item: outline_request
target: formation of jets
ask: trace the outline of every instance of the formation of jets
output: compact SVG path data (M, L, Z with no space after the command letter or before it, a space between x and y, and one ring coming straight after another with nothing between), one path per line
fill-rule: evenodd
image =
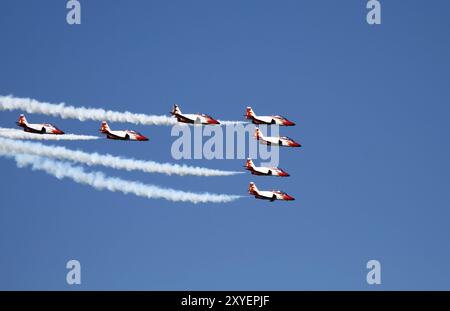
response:
M171 114L179 123L210 125L219 125L221 122L206 114L183 114L178 105L174 105ZM115 140L148 141L148 138L138 132L131 130L111 130L106 121L102 121L100 132L106 135L106 138ZM263 124L267 125L294 126L295 123L280 115L266 116L257 116L251 107L246 107L246 118L254 124L259 125ZM17 124L21 128L26 132L41 134L47 134L62 135L65 133L53 125L48 123L40 124L29 124L22 113ZM301 147L301 144L288 137L270 137L264 136L258 126L255 131L255 137L259 143L273 146L288 147ZM279 190L259 191L254 182L250 182L249 193L259 199L272 201L279 200L289 201L296 200L291 196ZM270 176L287 177L291 176L287 172L280 168L264 167L259 167L255 166L252 159L247 159L245 167L252 175L263 176Z
M290 126L294 126L295 123L280 115L266 116L257 116L251 107L246 107L246 118L252 121L252 123L258 125L262 124L269 125ZM250 182L249 194L254 196L257 199L273 201L277 200L288 201L293 201L295 198L282 191L278 190L260 191L256 186L254 182ZM262 134L261 130L257 127L255 131L255 137L259 143L272 146L289 147L301 147L301 144L290 138L285 136L277 137L267 137ZM256 167L251 159L247 159L245 167L252 175L265 176L272 176L287 177L291 175L279 168L261 167Z
M282 191L278 190L260 191L256 186L254 182L250 182L249 194L254 196L257 199L268 200L272 202L276 200L292 201L296 199ZM287 172L280 168L264 167L258 167L254 165L252 159L248 158L245 167L252 175L263 176L269 176L288 177L290 176Z

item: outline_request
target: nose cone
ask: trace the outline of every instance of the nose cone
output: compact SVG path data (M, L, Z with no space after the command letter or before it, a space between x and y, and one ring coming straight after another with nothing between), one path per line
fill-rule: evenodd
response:
M56 129L52 130L52 133L55 134L60 135L64 134L64 132L58 129Z
M142 135L140 136L139 136L138 140L141 141L146 141L150 140L146 137Z
M208 122L208 124L219 125L220 123L220 122L214 119L209 119Z
M286 119L285 121L284 119L283 125L288 126L293 126L297 125L293 122Z
M291 196L286 194L284 198L285 200L290 201L294 201L295 199L295 198Z
M293 141L288 144L292 147L301 147L302 145L301 144L294 141Z
M281 171L280 175L279 173L279 176L284 177L289 177L290 175L290 174L284 171Z

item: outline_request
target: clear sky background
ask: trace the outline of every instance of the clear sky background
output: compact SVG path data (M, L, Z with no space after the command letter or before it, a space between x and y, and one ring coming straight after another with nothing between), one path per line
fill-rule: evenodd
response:
M294 203L268 202L245 198L229 204L190 204L147 199L103 191L15 166L14 161L0 158L0 289L31 289L250 290L297 290L450 289L450 225L450 147L447 140L450 133L450 43L449 0L382 1L382 26L369 26L366 22L366 1L260 1L123 1L82 1L82 25L67 25L65 1L27 1L6 0L0 1L0 94L34 98L44 101L152 114L168 114L173 103L179 103L185 112L204 112L225 120L242 119L246 105L252 105L259 114L284 114L298 124L280 131L304 144L303 149L282 149L280 165L292 175L288 179L241 176L211 178L166 176L95 168L113 176L181 189L246 195L249 181L255 180L261 188L279 188L298 198ZM172 161L170 127L142 126L114 123L115 128L133 128L150 137L147 143L131 143L103 140L84 142L48 142L68 147L164 162ZM97 135L100 124L28 114L29 121L53 123L67 132ZM241 170L242 160L194 160L181 163L231 170ZM382 264L382 285L374 288L366 284L366 263L375 258ZM82 265L82 286L66 285L66 261L77 258ZM0 112L0 127L14 127L20 111Z

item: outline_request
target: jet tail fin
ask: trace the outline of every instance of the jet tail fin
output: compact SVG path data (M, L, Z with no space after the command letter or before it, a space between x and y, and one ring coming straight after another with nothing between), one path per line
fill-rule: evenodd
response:
M174 115L181 114L181 111L178 105L174 104L173 107L172 112L171 110L171 115Z
M263 134L262 134L260 129L257 127L255 131L255 137L258 141L260 138L264 138Z
M256 116L255 115L255 114L253 110L249 105L246 109L246 117L247 119L251 119Z
M246 168L248 169L252 169L254 168L254 164L252 160L253 159L248 158L246 162Z
M27 123L27 122L26 118L24 114L21 114L19 117L19 119L17 123L19 126L24 125L28 124Z
M109 132L110 130L109 126L106 121L102 121L102 123L100 131L103 133Z
M256 186L254 182L251 182L249 186L249 193L255 195L258 193L258 188Z

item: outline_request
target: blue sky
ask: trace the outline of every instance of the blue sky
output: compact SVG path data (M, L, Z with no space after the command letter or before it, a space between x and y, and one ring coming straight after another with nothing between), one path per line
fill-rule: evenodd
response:
M174 177L96 168L110 175L185 190L246 194L249 181L255 180L261 188L280 188L298 198L292 205L245 199L226 204L179 204L95 190L68 180L60 181L42 172L16 168L14 161L0 158L0 289L32 289L249 290L303 290L450 289L449 261L450 174L448 135L450 60L448 1L382 1L382 26L369 26L366 22L366 1L190 1L82 1L82 25L68 26L64 1L4 1L0 5L0 94L34 98L45 101L152 114L166 114L174 103L179 103L184 111L205 112L226 120L241 119L247 104L262 114L280 113L297 122L297 127L281 129L281 133L297 139L305 146L300 150L281 150L281 164L292 176L286 179L253 178L246 174L230 177ZM104 140L54 143L67 147L164 162L172 161L170 127L140 126L115 123L116 128L133 128L151 137L149 143L127 143ZM29 121L53 123L68 132L96 135L100 124L28 114ZM66 261L77 258L82 265L82 285L75 287L66 285ZM366 284L366 263L375 258L382 264L382 286L371 287ZM241 169L242 160L194 160L181 163L231 170ZM0 127L13 127L20 111L0 112Z

